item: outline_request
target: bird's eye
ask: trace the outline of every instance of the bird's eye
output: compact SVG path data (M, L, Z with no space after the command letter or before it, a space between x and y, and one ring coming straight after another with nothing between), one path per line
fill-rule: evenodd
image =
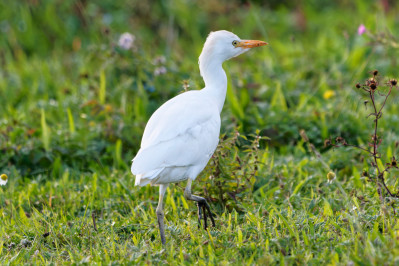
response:
M235 39L232 43L232 45L236 47L238 45L238 41L236 40Z

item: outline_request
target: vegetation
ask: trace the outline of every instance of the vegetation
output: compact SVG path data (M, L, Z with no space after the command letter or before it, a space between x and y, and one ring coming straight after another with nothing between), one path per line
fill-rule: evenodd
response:
M377 81L382 84L399 77L398 64L398 5L390 1L283 1L271 1L265 6L260 0L250 4L240 1L152 1L29 0L25 1L0 1L0 175L8 175L8 183L0 188L0 264L97 263L178 264L323 264L399 264L399 248L398 199L379 191L375 182L367 182L363 169L376 176L366 154L355 148L324 147L324 140L339 136L352 145L367 147L374 121L368 117L372 105L363 106L368 97L355 87L356 82L368 79L370 71L377 69L386 76ZM183 184L169 186L165 200L165 217L167 245L163 248L160 242L155 213L158 196L157 187L134 187L134 178L130 172L130 162L138 149L145 124L152 112L168 99L187 89L200 89L204 85L198 70L197 59L209 30L228 29L241 37L265 40L271 45L231 60L224 65L229 81L227 99L222 115L222 135L219 148L208 166L196 181L192 191L209 198L217 226L206 231L198 227L195 204L183 200ZM377 148L381 158L374 157L380 169L387 169L382 163L398 157L399 122L398 89L393 87L377 129L384 138ZM393 168L382 178L392 193L398 191L397 170ZM132 46L126 50L117 42L124 32L132 33ZM366 27L358 33L361 23Z
M395 156L392 156L389 161L384 165L381 160L383 154L377 150L382 143L383 137L378 130L378 122L382 117L384 108L393 89L397 89L397 79L390 79L385 83L389 88L385 93L384 90L377 78L378 70L374 70L372 73L372 77L366 80L366 83L362 85L359 83L356 84L356 88L361 89L369 96L370 100L365 100L364 103L366 107L370 101L372 106L371 113L367 116L373 118L373 132L371 135L370 142L368 142L368 147L363 147L349 144L345 139L339 136L335 140L335 144L332 144L332 139L327 139L324 144L327 146L333 145L335 147L345 146L343 147L354 147L368 154L371 158L370 162L372 171L370 174L368 170L363 171L362 176L368 178L369 181L374 181L378 188L378 193L383 204L384 202L384 193L382 190L383 188L390 198L391 197L399 198L399 192L392 192L386 182L386 177L391 177L390 172L398 169L398 164ZM377 103L377 97L381 95L383 99L381 102L380 107ZM393 187L396 191L397 183L396 177L394 174L395 183ZM395 152L399 142L395 141Z

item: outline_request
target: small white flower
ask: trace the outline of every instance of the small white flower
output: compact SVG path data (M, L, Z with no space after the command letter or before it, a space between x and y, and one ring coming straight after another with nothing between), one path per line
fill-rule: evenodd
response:
M154 58L153 63L153 64L158 65L162 64L161 65L166 63L166 59L165 57L161 55L162 56L158 56Z
M49 102L50 105L54 107L57 107L58 106L58 102L56 100L52 99L50 99Z
M133 47L134 39L135 41L135 36L127 32L126 32L122 34L119 39L118 44L119 47L125 50L128 50L132 48Z
M0 177L0 186L5 185L7 184L8 180L8 176L5 174L1 174Z
M167 71L167 69L163 66L159 67L157 67L154 71L154 75L157 76L165 74Z

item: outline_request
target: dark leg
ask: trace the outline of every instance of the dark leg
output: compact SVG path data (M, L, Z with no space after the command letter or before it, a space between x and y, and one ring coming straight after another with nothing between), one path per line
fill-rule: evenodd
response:
M215 227L215 222L212 214L210 208L209 204L205 201L204 208L205 211L205 207L206 208L209 214L210 220L211 218L212 226Z
M205 198L197 196L191 194L191 185L192 181L193 180L189 179L184 193L185 198L188 200L196 201L198 206L198 215L199 227L201 223L201 219L204 218L204 227L206 230L207 226L207 217L209 216L212 222L212 226L215 227L215 222L213 216L211 212L210 207ZM203 218L202 216L203 213Z
M201 205L198 201L197 203L198 211L198 225L199 229L201 225L202 214L202 210Z
M205 205L202 205L202 207L204 215L204 227L205 231L208 226L207 225L207 213L206 215L207 212L205 208Z

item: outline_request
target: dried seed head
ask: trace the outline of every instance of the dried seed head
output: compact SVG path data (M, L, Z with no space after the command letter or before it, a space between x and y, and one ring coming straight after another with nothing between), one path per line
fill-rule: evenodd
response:
M390 85L395 86L397 85L397 80L395 79L390 79L389 82Z
M378 70L375 70L371 73L375 76L379 75L378 74Z
M337 137L336 138L336 142L339 143L346 141L343 139L345 138L343 138L339 136Z
M373 91L377 89L377 80L373 77L371 78L370 78L366 81L366 85Z
M324 142L324 147L327 147L331 145L332 144L330 139L326 139Z
M360 83L356 83L355 87L358 89L362 87L361 86Z
M304 142L309 142L309 139L307 135L305 130L301 129L303 130L299 130L301 131L299 132L301 137L302 137L302 138Z
M391 164L392 167L398 168L398 163L395 157L392 157Z

